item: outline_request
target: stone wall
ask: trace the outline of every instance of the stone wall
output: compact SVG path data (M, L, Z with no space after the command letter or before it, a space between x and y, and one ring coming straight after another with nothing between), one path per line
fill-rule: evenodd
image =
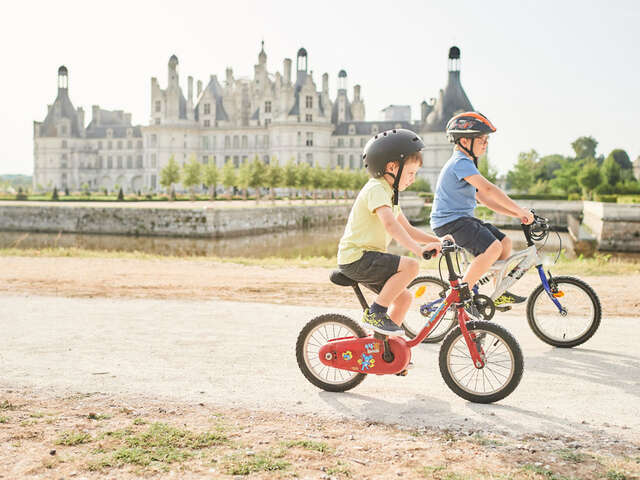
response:
M223 237L262 233L290 228L303 228L330 223L346 223L351 207L351 203L293 205L266 206L250 208L244 207L215 208L211 207L181 207L174 205L164 208L153 206L136 207L107 206L99 204L68 205L48 202L38 205L13 202L9 204L0 204L0 230L9 231L55 232L155 236L196 237ZM401 198L401 205L408 218L417 219L424 202L419 197Z
M544 217L549 219L552 226L563 230L568 228L568 220L569 216L581 217L583 209L583 201L535 200L516 200L517 204L524 208L534 209L537 215ZM519 219L495 213L490 223L503 227L507 226L516 228L520 226Z
M595 235L599 250L607 251L640 252L640 204L620 204L585 201L583 223Z

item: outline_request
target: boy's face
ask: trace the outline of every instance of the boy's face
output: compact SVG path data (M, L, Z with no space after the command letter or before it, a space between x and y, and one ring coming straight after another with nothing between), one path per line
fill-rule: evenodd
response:
M416 161L410 161L407 163L405 163L400 180L398 190L403 191L415 182L416 174L420 167L420 163ZM387 170L395 175L396 175L399 168L398 164L393 163L387 166ZM389 182L393 184L393 181Z
M485 154L488 144L488 135L484 135L480 137L477 137L473 143L473 151L474 155L478 158ZM471 139L463 138L462 140L462 144L465 148L469 149L471 145Z

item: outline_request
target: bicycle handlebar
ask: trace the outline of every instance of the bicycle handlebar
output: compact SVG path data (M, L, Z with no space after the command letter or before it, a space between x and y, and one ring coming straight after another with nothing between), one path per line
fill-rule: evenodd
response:
M428 260L435 256L437 252L436 251L434 248L433 250L425 251L423 253L423 258L426 260Z

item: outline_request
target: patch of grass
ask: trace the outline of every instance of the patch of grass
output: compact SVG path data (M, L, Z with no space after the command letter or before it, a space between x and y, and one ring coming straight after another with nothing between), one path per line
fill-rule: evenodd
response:
M479 434L475 434L470 439L472 442L482 446L500 446L505 445L504 443L484 436Z
M76 431L74 432L68 431L61 433L56 442L57 445L61 445L72 446L87 443L93 441L92 437L88 433Z
M584 462L587 456L586 455L571 449L562 449L555 452L560 456L561 460L562 459L569 462L576 463L580 463Z
M308 440L299 440L293 441L283 442L283 445L288 448L299 447L303 448L307 450L317 451L323 453L329 452L331 449L326 442L319 442Z
M147 421L142 418L136 418L133 422L134 425L144 425L148 423Z
M43 418L45 414L40 412L35 412L28 415L32 418Z
M96 439L101 440L107 437L117 438L118 439L122 439L129 436L134 434L134 430L129 427L124 429L112 431L107 431L100 434Z
M103 420L112 418L112 416L108 414L103 414L89 413L87 417L88 419L93 420Z
M336 475L343 475L346 477L351 477L352 473L351 472L347 466L347 464L342 461L339 460L336 465L336 466L328 468L326 471L327 474L331 476Z
M627 476L624 474L620 472L613 470L609 470L606 474L606 479L609 480L627 480Z
M146 467L152 465L161 465L185 461L195 455L193 451L222 444L228 441L227 437L218 433L207 432L203 433L194 433L187 430L179 429L163 423L154 423L144 432L135 435L131 428L113 432L105 432L105 436L122 439L126 444L100 459L89 464L88 468L93 471L102 469L130 464Z
M534 465L530 464L527 464L522 467L522 470L540 475L547 479L552 480L572 480L571 478L562 475L558 475L554 473L549 469Z
M3 424L8 423L9 419L8 417L4 416L0 416L0 424Z
M446 468L443 466L423 466L417 471L423 476L428 477L432 477L437 473L442 471Z
M2 400L4 401L0 402L0 410L8 410L12 411L17 409L18 408L7 400Z
M235 455L228 457L225 463L225 471L230 475L248 475L255 472L284 470L290 466L290 463L277 459L281 456L268 451L252 455Z

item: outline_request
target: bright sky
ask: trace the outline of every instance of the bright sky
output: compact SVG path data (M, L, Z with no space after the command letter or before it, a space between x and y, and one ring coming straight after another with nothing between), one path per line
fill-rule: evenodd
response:
M150 78L155 75L165 89L168 58L175 53L179 57L181 82L186 95L188 74L205 82L212 73L223 79L226 66L232 66L235 76L251 76L263 38L270 72L281 71L284 57L294 58L299 47L304 46L309 54L309 66L320 89L322 72L329 72L331 94L335 96L338 70L344 68L348 74L350 97L353 85L361 84L368 120L380 119L380 110L389 104L411 104L414 120L419 114L421 100L436 96L446 83L448 48L455 44L462 50L461 83L475 108L488 116L499 130L490 141L489 160L503 173L515 163L518 153L534 148L542 154L571 154L570 143L581 135L593 135L599 143L598 153L608 154L613 148L624 148L633 161L640 153L640 136L635 118L640 111L640 59L636 50L640 42L640 1L465 1L446 2L406 0L402 2L365 0L309 2L269 0L195 1L123 1L95 2L85 1L16 1L4 13L0 39L4 59L0 83L3 104L0 110L0 174L33 173L33 120L44 121L47 105L55 100L57 68L63 64L69 68L69 91L74 107L84 107L86 124L91 120L91 105L132 112L134 124L148 124L150 103Z

